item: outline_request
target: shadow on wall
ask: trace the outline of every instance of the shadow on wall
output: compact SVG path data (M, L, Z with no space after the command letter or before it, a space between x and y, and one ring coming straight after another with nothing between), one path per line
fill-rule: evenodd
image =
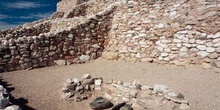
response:
M10 94L11 91L15 90L14 86L13 88L11 83L10 85L9 83L5 81L0 77L0 85L1 85L6 89L9 94L10 98L9 96L9 99L12 104L19 105L22 109L23 110L37 110L33 108L28 106L28 104L27 106L28 100L23 98L19 98L17 99Z

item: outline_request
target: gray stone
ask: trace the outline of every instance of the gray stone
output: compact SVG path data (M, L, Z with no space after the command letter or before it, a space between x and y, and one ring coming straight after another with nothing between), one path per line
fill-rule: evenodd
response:
M90 57L91 56L85 55L81 55L79 59L80 59L81 62L85 62L89 61Z
M19 106L15 105L12 105L7 107L3 110L22 110Z
M211 53L214 52L215 52L215 48L211 47L207 47L206 50L206 51Z
M4 108L8 105L9 101L9 94L6 98L3 94L4 94L6 93L0 92L0 109Z
M208 57L212 59L217 59L218 58L218 54L216 53L211 53L213 54L209 54Z
M80 92L83 91L84 87L81 85L82 86L77 86L75 89L76 92Z
M205 51L200 51L196 54L199 56L203 58L204 58L209 55L209 53Z
M188 103L187 99L186 101L183 95L179 93L178 94L174 92L171 92L167 94L163 97L167 98L167 99L177 103Z
M169 16L171 17L175 17L177 13L176 11L171 11L173 12L170 12Z
M102 83L102 79L97 79L94 81L95 85L96 86L101 86Z
M183 47L179 50L182 52L187 52L189 50L185 47Z
M178 43L180 43L183 42L179 39L174 39L173 42Z
M178 94L174 92L171 92L167 93L167 96L172 97L177 97L178 95Z
M163 57L166 57L170 54L166 53L161 53L162 58Z
M73 78L73 82L75 83L79 83L81 81L77 78Z
M68 37L68 38L73 39L74 35L73 37L73 34L69 34Z
M54 64L55 63L60 66L65 66L66 65L66 61L64 60L54 60Z
M197 49L204 51L202 50L206 50L206 45L199 45L198 44Z
M121 81L117 81L118 86L119 85L123 85L123 82Z
M93 48L97 48L97 49L101 47L97 44L92 45Z
M211 37L213 38L220 38L220 32L216 33L216 34Z
M154 85L153 87L153 91L157 93L165 93L169 91L169 90L168 86L162 85L156 84L158 85Z
M0 92L7 93L6 89L1 85L0 86Z
M159 29L161 29L165 27L165 25L161 23L159 23L157 27Z
M141 58L141 54L139 53L138 53L134 56L139 59Z
M199 50L196 48L192 48L191 47L190 52L197 53Z

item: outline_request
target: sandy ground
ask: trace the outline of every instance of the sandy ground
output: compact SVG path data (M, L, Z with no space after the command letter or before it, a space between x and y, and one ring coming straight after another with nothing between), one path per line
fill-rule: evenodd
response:
M38 69L27 71L17 71L6 73L1 74L2 79L8 82L8 84L13 84L10 86L15 88L10 91L13 97L13 102L19 104L24 108L28 110L34 109L41 110L89 110L88 104L89 100L80 103L72 102L61 100L60 96L60 92L63 85L67 78L76 77L81 78L82 75L88 73L95 77L100 76L106 80L111 78L117 80L131 82L135 79L138 79L143 84L163 84L169 86L171 90L182 93L186 98L189 102L192 110L220 110L220 73L215 73L212 69L206 70L203 69L199 66L195 66L193 65L185 67L181 67L169 65L142 63L113 62L98 60L86 64L65 66L57 66Z

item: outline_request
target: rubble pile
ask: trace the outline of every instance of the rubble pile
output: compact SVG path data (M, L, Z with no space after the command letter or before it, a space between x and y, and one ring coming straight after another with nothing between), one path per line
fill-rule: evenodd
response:
M64 87L62 88L62 92L63 92L61 96L64 99L71 100L75 100L73 101L79 102L92 96L92 92L95 90L101 90L101 85L103 81L103 79L101 78L92 78L92 76L88 74L84 74L80 81L78 78L71 78L67 79L65 83L64 82Z
M102 99L103 100L107 100L108 104L104 106L108 107L112 107L111 104L115 105L116 106L112 108L117 108L118 104L123 104L123 103L128 105L135 110L186 110L190 110L190 107L188 102L183 95L183 94L171 91L168 86L158 84L154 85L141 85L139 81L135 79L133 83L129 83L120 81L113 81L115 80L106 81L101 78L92 78L90 74L85 74L82 78L81 80L80 80L76 78L68 78L62 89L62 98L68 100L73 100L77 102L79 102L88 98L95 98L94 100ZM92 109L96 109L95 106L99 107L103 107L100 105L96 105L93 101L90 105ZM103 97L104 99L101 98Z

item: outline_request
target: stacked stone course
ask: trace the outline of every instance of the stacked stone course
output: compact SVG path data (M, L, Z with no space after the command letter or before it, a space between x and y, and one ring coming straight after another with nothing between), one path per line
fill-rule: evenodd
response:
M191 63L195 64L200 64L204 62L210 62L219 60L219 42L218 40L220 36L219 27L220 26L217 13L219 13L219 7L220 7L216 1L202 1L182 0L178 1L166 0L163 2L161 1L152 3L141 0L131 0L119 7L118 8L114 15L113 21L113 25L112 29L109 34L110 40L108 47L106 49L106 56L118 57L116 58L108 58L111 59L116 59L126 61L139 62L151 62L166 63L170 63L178 65L186 65Z
M104 49L104 43L106 39L111 28L111 24L112 14L114 11L115 7L113 6L100 13L94 16L90 16L89 18L84 20L83 22L77 23L72 27L62 29L54 31L51 31L51 25L53 26L57 21L57 19L48 21L44 21L40 23L40 27L34 30L40 30L42 25L43 24L47 23L51 24L50 28L43 31L38 31L34 33L31 31L23 31L27 28L19 28L21 37L12 37L15 35L10 36L6 36L5 32L8 34L6 31L3 31L1 41L1 49L0 53L1 57L0 62L1 60L0 70L3 71L5 70L8 71L20 69L28 69L54 65L59 63L60 60L65 62L64 66L67 64L78 63L82 63L92 59L96 59L101 56L102 52ZM9 32L13 33L18 31L16 29ZM79 19L78 17L74 19ZM49 32L46 30L50 30ZM39 34L37 32L41 32ZM32 27L29 28L32 29Z

